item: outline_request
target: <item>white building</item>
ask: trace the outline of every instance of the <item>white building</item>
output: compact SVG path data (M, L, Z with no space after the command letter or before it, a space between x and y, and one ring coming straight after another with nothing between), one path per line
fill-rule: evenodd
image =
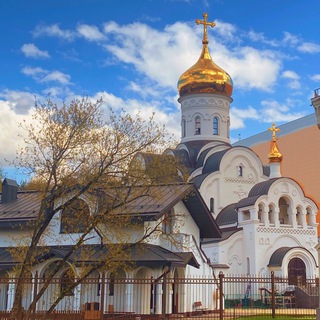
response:
M269 155L269 165L263 165L258 156L250 148L239 146L231 146L229 136L230 119L229 114L233 85L230 75L213 62L208 48L207 26L214 26L208 22L206 13L203 21L197 21L204 25L203 47L199 60L180 77L178 84L182 131L181 142L174 150L168 150L167 153L178 157L190 171L190 179L199 190L222 232L222 238L203 239L203 247L217 272L222 271L226 273L262 275L274 271L277 276L289 276L291 285L302 279L318 276L317 265L318 258L315 246L317 242L317 229L316 216L318 209L314 201L305 196L302 186L291 177L281 177L281 167L282 155L278 149L276 134L278 130L274 125L269 130L273 132Z

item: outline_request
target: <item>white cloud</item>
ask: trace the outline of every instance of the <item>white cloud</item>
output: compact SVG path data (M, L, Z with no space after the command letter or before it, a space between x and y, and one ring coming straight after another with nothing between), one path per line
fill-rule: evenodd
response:
M0 102L18 115L24 115L29 113L29 112L33 107L36 99L35 95L29 92L20 91L16 90L5 90L1 92L0 93L0 98L5 100L0 100Z
M130 82L127 88L132 91L135 92L139 93L141 96L141 97L146 98L149 96L155 97L159 97L164 92L159 92L159 91L155 89L151 86L147 84L142 85L139 83L135 83L137 82L130 81Z
M70 75L61 72L56 70L52 71L49 71L39 67L34 67L36 68L30 67L25 67L20 71L24 74L31 77L38 82L42 83L53 82L57 82L61 84L67 85L71 84L70 79Z
M82 24L81 24L77 26L77 31L79 34L79 35L83 37L89 41L100 41L105 39L105 38L104 34L99 31L98 27L90 25Z
M234 107L233 106L230 110L230 126L232 130L242 128L246 127L245 126L245 120L251 119L252 120L258 120L259 118L259 114L257 110L250 106L249 107L245 109L241 109Z
M305 42L303 43L296 48L300 51L300 52L313 54L315 53L319 53L320 51L320 45L318 44L313 43L309 42Z
M19 114L16 112L18 108L17 105L23 101L16 102L13 100L0 100L0 124L1 136L0 140L1 160L5 159L9 161L13 161L19 148L23 146L23 140L21 137L24 133L22 129L18 125L23 122L24 119L29 122L32 121L30 113L26 114ZM30 93L25 93L27 97ZM2 165L6 164L3 161L1 164ZM16 103L15 107L12 106ZM24 93L19 93L22 95Z
M232 130L246 127L245 122L248 120L253 120L261 123L286 122L292 121L306 115L305 112L292 112L291 110L295 105L295 101L287 99L286 103L282 104L274 100L270 99L261 101L261 107L254 107L250 106L247 108L242 109L236 107L232 107L230 111L230 122Z
M180 75L196 62L201 52L201 42L202 32L198 31L195 34L194 28L182 23L176 23L165 28L163 32L155 30L146 25L139 23L129 25L121 26L113 22L105 23L104 32L115 37L114 45L106 44L105 48L109 51L119 60L132 65L142 74L155 81L162 87L171 87L174 91L176 88L176 82ZM233 50L229 49L220 43L210 39L209 47L214 48L212 51L213 60L231 75L238 89L246 89L244 90L257 89L267 91L271 91L278 77L282 61L280 55L268 50L260 50L249 47L238 47ZM229 30L230 37L236 29L227 23L223 27Z
M43 51L38 48L37 46L32 43L27 43L29 44L25 44L21 47L21 51L23 52L26 57L39 58L49 58L50 56L47 51Z
M41 25L37 26L33 32L33 36L36 37L45 36L56 37L64 40L71 41L76 37L76 33L70 30L62 30L58 24L54 24L52 25L47 26L45 25Z
M59 71L51 71L53 72L49 72L39 81L44 82L53 82L51 81L57 82L61 84L70 84L70 75L63 73Z
M287 45L294 46L295 46L300 42L300 38L288 32L284 32L284 34L283 43Z
M193 31L188 25L180 23L176 23L170 26L167 26L163 32L155 30L144 24L138 23L122 26L119 25L114 22L110 22L104 25L104 32L115 36L115 45L106 44L105 48L113 54L117 59L126 63L134 65L137 71L156 81L162 87L170 86L175 89L177 79L186 69L190 67L191 63L195 63L201 50L195 50L196 44L200 42ZM178 53L183 52L183 55Z
M295 72L291 70L287 70L282 73L282 77L290 80L288 84L289 88L294 89L296 90L301 88L300 78L298 74Z
M287 70L283 72L282 75L285 78L294 80L298 80L300 78L298 74L295 72L291 70Z
M230 40L234 42L236 40L238 40L237 31L237 29L235 25L218 20L216 20L216 26L213 28L216 29L212 32L214 33L215 32L219 33L217 34L223 38L221 39L226 39L230 41ZM201 31L201 36L203 33L203 31Z
M277 101L273 100L264 100L260 103L263 107L263 109L261 109L261 118L263 122L269 122L267 123L278 122L288 122L304 116L306 114L303 112L290 112L292 105L290 105L290 101L288 100L286 104L282 104Z
M320 74L316 74L312 76L311 75L311 80L315 81L316 82L320 82Z
M144 118L147 122L151 115L155 113L157 125L165 125L167 130L169 134L173 135L177 138L180 137L180 125L176 125L180 123L180 110L176 110L169 112L164 108L160 102L153 101L149 102L144 102L134 99L123 99L116 96L112 94L105 92L97 92L93 97L89 97L92 101L96 101L101 98L103 99L106 112L108 107L110 107L114 110L118 110L120 111L123 109L134 117L138 112L143 120Z
M279 74L281 66L281 61L279 57L277 57L275 53L271 51L258 50L251 47L243 47L241 48L237 48L234 53L228 52L220 57L221 61L225 61L226 66L224 70L229 70L229 72L234 81L234 84L237 89L242 89L246 90L257 89L265 91L271 91L275 84Z

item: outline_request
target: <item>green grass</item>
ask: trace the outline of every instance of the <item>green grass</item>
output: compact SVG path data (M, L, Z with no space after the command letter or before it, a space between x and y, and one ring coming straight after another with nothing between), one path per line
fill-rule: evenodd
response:
M240 319L259 320L274 320L272 319L279 320L287 320L291 319L298 320L315 320L317 316L313 315L276 315L275 318L272 318L272 316L260 315L262 316L250 316L246 315L248 316L241 316L236 319Z

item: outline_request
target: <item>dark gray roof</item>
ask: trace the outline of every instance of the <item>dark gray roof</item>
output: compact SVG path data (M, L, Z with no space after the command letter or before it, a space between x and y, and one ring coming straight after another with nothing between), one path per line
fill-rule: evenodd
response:
M210 175L210 173L205 173L207 174L202 174L195 177L191 180L197 188L201 188L200 187L202 183L205 179L206 177Z
M210 173L214 172L219 171L221 161L224 155L229 149L227 149L215 153L209 156L208 159L207 159L202 171L203 174Z
M178 145L178 147L182 145L186 147L188 151L190 164L192 168L196 168L197 166L197 160L200 150L207 144L213 142L212 140L198 140L194 141L189 141ZM231 145L230 144L221 142L219 145L223 145L224 143L228 148L228 146L231 147Z
M223 241L229 238L234 234L238 232L244 230L241 228L233 227L235 228L231 228L221 229L222 237L220 238L208 238L203 240L203 243L215 243Z
M231 204L222 209L216 218L216 221L219 226L220 226L237 223L238 221L238 217L235 203L234 203L232 204Z
M78 264L85 263L98 263L110 258L110 254L112 254L111 258L112 260L136 265L137 266L169 266L184 267L188 264L197 268L200 266L192 252L173 252L157 245L147 244L140 244L136 245L128 244L126 246L118 251L121 257L113 257L114 250L117 245L84 245L71 254L68 261ZM40 262L52 257L63 258L75 247L73 246L50 246L43 249L39 247L39 255L36 261ZM0 269L9 269L16 265L19 261L12 256L11 253L12 248L0 247ZM110 252L111 246L113 248Z
M140 221L150 221L159 219L181 200L184 203L199 228L201 238L208 237L219 237L220 233L219 228L211 213L204 202L198 190L194 186L193 184L181 183L183 184L173 184L153 186L143 187L135 187L131 189L132 197L135 199L131 201L129 195L128 203L116 209L115 213L129 215L136 218Z
M222 142L221 143L217 143L216 145L209 147L203 151L201 153L198 157L197 161L196 168L203 166L206 155L207 157L208 152L213 150L214 149L218 147L224 146L224 147L229 149L230 147L230 145Z
M247 198L242 199L237 203L236 208L240 208L254 205L257 200L260 196L268 194L268 192L271 186L276 180L281 179L281 177L279 178L275 178L264 181L257 184L253 186L249 193Z
M268 194L268 192L271 186L276 180L281 179L279 178L274 178L272 179L271 179L258 183L255 185L253 187L250 191L248 195L248 197L251 197L259 195L264 195Z
M302 117L279 126L280 132L279 137L289 134L307 127L314 126L318 125L317 124L317 119L315 113L312 113L312 114ZM255 145L263 142L270 141L270 132L267 130L252 136L245 139L243 139L234 143L233 146L244 146L251 147Z
M17 193L17 199L14 200L8 203L0 203L0 227L6 227L33 221L37 218L39 208L40 204L40 193L33 191L28 191L22 192L22 191ZM1 193L0 198L1 200Z
M179 161L179 163L180 163L186 167L186 168L190 168L191 166L188 151L184 149L169 149Z
M317 265L317 264L313 256L310 252L310 251L303 247L282 247L274 251L274 252L271 256L269 262L268 267L277 267L282 266L282 263L283 259L288 252L293 249L298 248L305 251L314 259L315 265Z
M256 196L248 197L240 200L236 205L236 209L242 208L250 206L252 206L256 203L257 199L261 196L259 195Z

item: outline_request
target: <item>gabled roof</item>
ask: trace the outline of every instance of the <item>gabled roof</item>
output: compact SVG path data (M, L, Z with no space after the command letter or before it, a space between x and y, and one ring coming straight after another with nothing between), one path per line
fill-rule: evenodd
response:
M219 237L221 236L219 228L203 200L198 190L191 184L181 183L183 184L174 184L151 186L147 188L144 187L140 189L146 194L138 197L132 201L128 198L129 202L115 210L119 214L128 214L142 221L155 220L159 219L179 202L182 201L186 207L199 228L201 238L212 237ZM139 188L135 188L131 191L134 193L139 194Z
M192 252L173 252L157 245L143 243L137 245L127 244L123 251L124 252L121 258L114 258L114 261L122 262L132 264L136 266L165 266L184 267L189 264L190 265L197 268L200 266ZM118 245L84 245L71 254L68 261L76 264L87 263L97 263L110 258L110 247ZM41 254L41 246L39 249L39 256L36 261L42 261L52 257L63 258L75 247L67 245L65 246L50 246L45 248ZM0 247L0 269L9 269L19 263L10 253L10 248Z
M32 191L28 191L22 192L22 191L17 193L17 199L8 203L1 203L1 193L0 196L0 228L5 227L19 225L23 224L27 222L34 221L37 217L40 204L40 196L39 192Z
M199 228L201 237L220 237L220 233L219 228L197 189L192 184L184 183L171 184L139 187L127 187L121 188L123 192L128 194L128 202L113 211L120 215L129 215L133 218L139 218L139 221L148 221L157 220L175 206L178 202L183 201ZM26 192L18 192L18 199L9 203L4 204L0 204L0 227L4 227L20 225L36 220L40 204L40 193L30 191ZM99 196L103 196L101 192Z

